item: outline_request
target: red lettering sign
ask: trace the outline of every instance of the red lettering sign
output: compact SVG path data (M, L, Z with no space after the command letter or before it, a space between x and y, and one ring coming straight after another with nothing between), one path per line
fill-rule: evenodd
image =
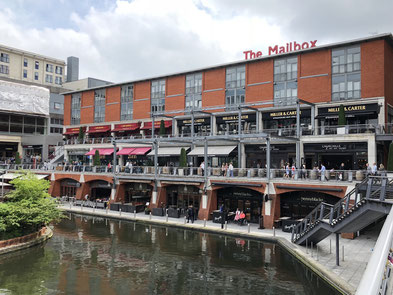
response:
M287 43L286 44L285 46L279 46L277 45L268 47L268 55L277 54L287 53L292 51L296 51L316 47L317 40L316 40L308 42L298 43L296 41ZM246 60L251 59L257 58L262 56L262 51L259 51L255 52L251 50L243 51Z

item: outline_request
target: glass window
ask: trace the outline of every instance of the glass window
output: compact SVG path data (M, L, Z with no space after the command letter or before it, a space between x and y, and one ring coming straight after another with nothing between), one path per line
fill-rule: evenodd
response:
M94 122L98 123L100 122L104 122L105 120L105 101L106 103L105 96L105 89L100 89L95 91L95 97L94 116Z
M160 80L152 81L151 88L151 112L154 113L164 112L165 110L165 79Z
M237 109L237 107L245 102L245 66L231 67L226 69L226 98L225 102L226 106L226 110L232 110Z
M130 85L126 85L121 87L121 120L132 120L133 118L133 86L132 84Z
M28 65L28 59L26 58L24 58L24 67L27 67Z
M23 72L23 77L26 78L27 78L27 70L24 69Z
M9 63L10 62L9 55L9 54L4 53L0 53L0 61L3 62Z
M297 57L291 57L293 58L280 59L274 60L274 106L287 106L296 104L297 96Z
M63 109L63 104L61 103L55 102L54 105L54 109L60 110Z
M202 107L202 75L201 73L197 73L195 74L191 74L186 76L186 87L185 108L186 110L190 110L194 109L200 110Z
M39 69L39 62L37 61L35 61L35 69Z
M56 74L58 74L62 75L62 70L64 69L60 66L56 66L55 70Z
M46 64L46 72L49 72L53 73L53 65L51 64Z
M56 76L55 79L55 84L61 85L62 83L62 77L60 77Z
M37 79L38 81L39 77L38 71L37 73L36 71L34 77L36 81Z
M344 48L332 50L332 101L336 101L350 99L358 99L361 97L360 72L360 45L355 47Z
M75 93L77 94L72 94L71 103L71 125L76 125L80 124L80 119L81 101L81 94L79 93Z
M0 73L3 74L9 74L9 67L5 65L0 65Z
M48 83L53 83L53 76L51 75L46 74L45 82L46 81Z

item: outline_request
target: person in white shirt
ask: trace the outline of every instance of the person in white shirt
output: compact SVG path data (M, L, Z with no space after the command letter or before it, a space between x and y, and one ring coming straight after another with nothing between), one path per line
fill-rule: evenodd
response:
M200 167L202 171L202 175L204 175L205 171L205 165L204 160L200 165Z
M229 164L228 171L229 169L229 176L232 177L233 177L233 170L234 168L232 162Z
M377 164L375 163L374 162L371 170L372 174L372 175L376 175L377 173L377 169L378 171L377 166Z

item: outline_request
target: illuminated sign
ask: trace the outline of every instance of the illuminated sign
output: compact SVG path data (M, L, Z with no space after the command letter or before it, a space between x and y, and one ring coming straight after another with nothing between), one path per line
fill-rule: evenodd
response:
M279 46L277 45L268 47L268 54L269 56L273 54L281 54L290 52L295 51L316 47L317 40L316 40L308 42L298 43L296 41L292 42L286 43L286 46ZM260 57L264 54L260 51L255 52L251 50L250 50L242 52L244 54L246 60Z

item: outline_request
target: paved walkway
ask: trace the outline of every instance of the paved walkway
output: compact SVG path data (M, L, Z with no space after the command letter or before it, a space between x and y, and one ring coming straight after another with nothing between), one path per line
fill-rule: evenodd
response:
M315 247L311 252L310 245L308 248L291 243L291 233L284 232L280 229L275 230L269 229L260 230L256 224L250 224L250 227L229 223L226 229L221 229L221 225L206 220L206 226L204 220L196 220L193 224L189 223L185 223L185 219L167 218L166 217L145 215L144 213L137 213L134 218L134 213L121 212L99 209L88 208L84 207L82 211L80 206L72 206L65 204L60 208L72 212L119 219L126 220L133 220L171 226L184 227L191 229L215 232L241 236L251 238L257 238L275 241L285 248L309 267L315 272L331 281L343 291L354 294L359 284L371 255L380 231L380 227L373 228L364 233L360 236L353 240L340 238L340 266L336 266L335 245L335 233L318 243L318 252Z

